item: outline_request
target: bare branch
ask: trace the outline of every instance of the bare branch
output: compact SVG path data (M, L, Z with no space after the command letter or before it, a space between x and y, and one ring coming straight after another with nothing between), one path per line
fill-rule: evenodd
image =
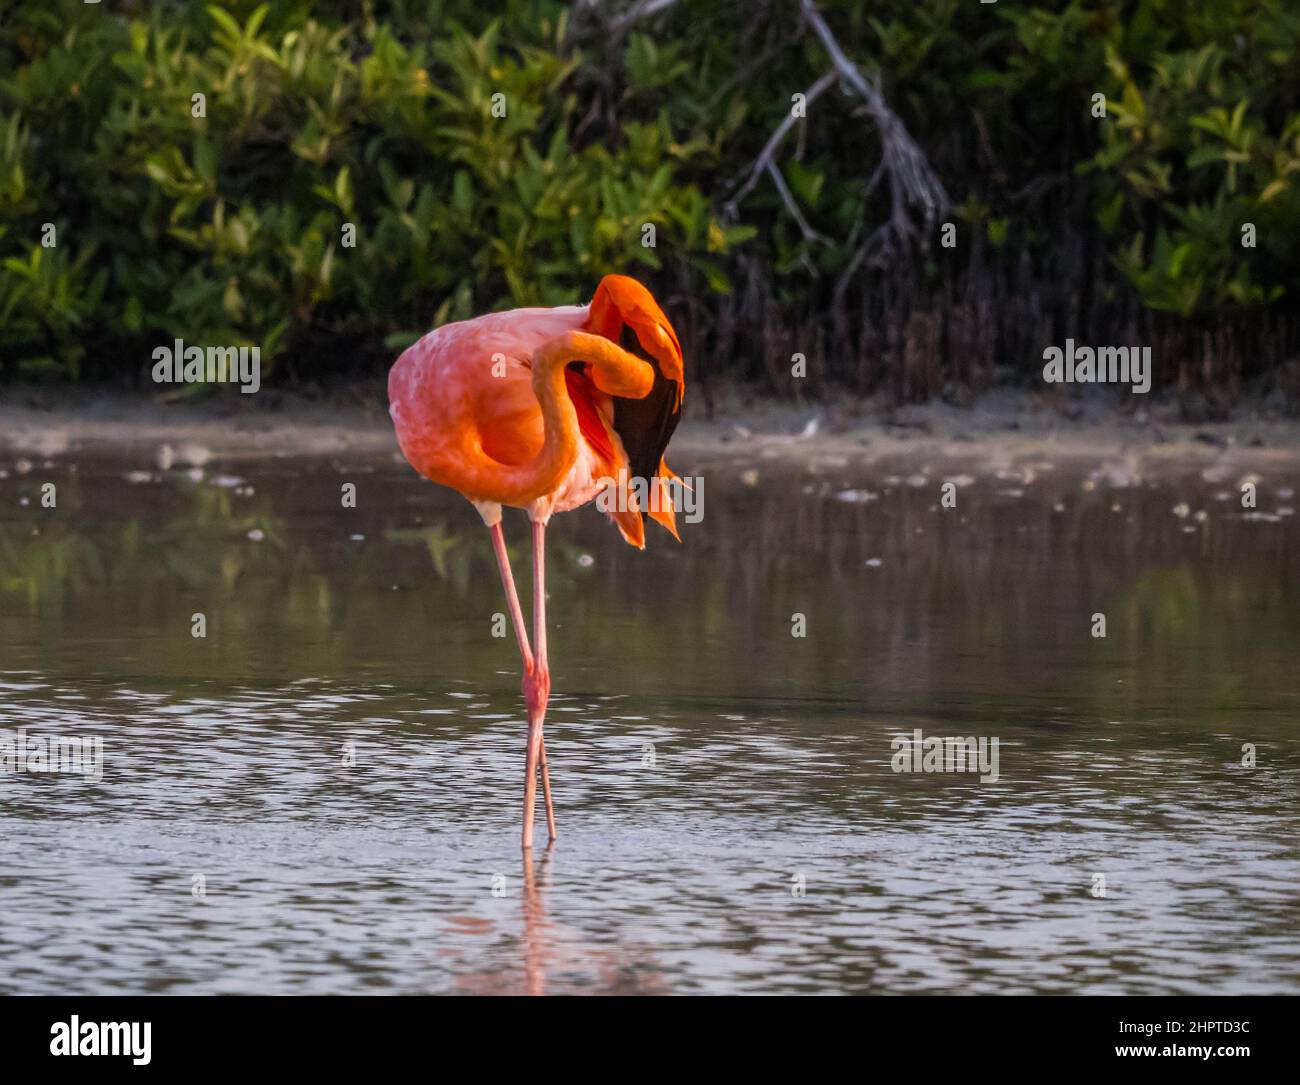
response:
M919 208L926 230L951 206L946 192L921 150L896 114L889 108L878 86L867 80L845 54L812 0L800 0L803 17L822 43L843 81L865 101L880 137L882 146L882 161L888 173L892 207L887 229L898 239L914 237L917 231L908 214L910 208Z
M578 0L571 7L568 27L564 39L566 45L586 35L596 24L605 36L615 39L638 22L664 11L673 6L678 0L636 0L625 10L617 14L602 7L601 0Z
M818 79L805 93L805 101L810 104L837 80L862 99L881 140L881 161L864 191L864 203L884 175L889 180L890 215L857 250L837 283L836 294L841 297L851 278L869 257L890 254L896 246L917 238L920 233L912 215L918 211L925 232L951 206L946 191L922 151L897 115L889 108L878 85L867 79L846 55L812 0L800 0L802 15L829 55L833 68ZM798 118L791 113L780 122L750 167L744 181L723 207L727 216L736 217L739 203L751 192L764 171L771 176L785 204L807 240L827 243L827 239L812 228L798 207L774 158Z
M762 172L773 168L774 154L798 118L791 111L777 127L752 164L745 182L728 202L725 209L727 213L734 216L738 204L753 188ZM837 80L836 72L828 72L809 87L804 96L806 103L810 104Z
M611 31L617 33L639 21L659 13L674 5L677 0L639 0L625 12L612 20L609 25Z
M819 242L827 245L831 243L828 238L814 230L809 224L796 203L781 172L772 161L768 161L767 168L787 208L798 224L806 240Z
M889 248L889 236L887 223L873 231L862 245L857 248L853 256L838 278L834 292L834 303L838 307L851 284L853 277L865 261L877 251L886 252ZM863 209L886 168L883 159L873 174L863 194Z

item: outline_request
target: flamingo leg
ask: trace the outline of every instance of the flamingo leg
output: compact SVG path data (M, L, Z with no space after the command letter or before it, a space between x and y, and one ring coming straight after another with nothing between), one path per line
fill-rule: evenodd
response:
M488 528L506 596L526 676L531 673L534 667L534 659L512 572L500 522Z
M545 670L544 596L541 603L542 629L540 646L541 672L544 677L539 677L539 670L529 642L528 634L512 572L501 526L498 522L489 529L524 668L523 687L529 716L525 788L525 803L522 844L526 848L531 848L537 772L540 761L551 840L555 838L554 819L541 725L549 688L549 671ZM543 685L545 690L540 699L540 709L536 708ZM534 525L535 541L537 529L542 525Z
M542 729L551 686L547 652L545 571L545 523L533 522L534 591L534 639L537 649L534 674L539 685L536 714L541 772L547 819L549 841L553 842L557 836ZM533 723L533 712L530 708L530 728Z

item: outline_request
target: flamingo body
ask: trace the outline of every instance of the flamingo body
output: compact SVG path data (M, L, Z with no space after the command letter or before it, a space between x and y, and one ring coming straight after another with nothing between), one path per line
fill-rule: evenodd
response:
M446 325L426 335L400 355L389 374L390 412L402 452L419 474L459 492L475 505L489 529L523 664L522 687L529 716L522 846L531 848L537 775L540 770L551 840L557 835L542 728L551 685L546 642L544 567L545 528L553 512L578 508L608 488L615 499L605 509L629 545L644 548L644 512L677 537L665 451L679 418L684 389L683 356L675 331L648 290L633 279L616 275L603 278L590 305L518 309ZM533 526L534 639L530 644L500 524L502 505L526 509ZM644 510L632 484L643 478L651 500Z
M520 309L490 314L436 328L405 351L389 371L390 411L402 453L419 473L469 498L491 523L500 504L525 508L535 522L547 522L552 513L571 510L592 501L603 487L626 485L619 481L644 476L652 486L663 486L672 476L655 442L662 433L664 446L678 415L684 387L682 356L675 332L648 290L631 278L607 275L590 305ZM555 403L557 424L573 442L553 463L539 464L546 441L546 407L533 364L536 351L571 331L597 335L649 367L650 389L641 395L615 396L582 357L564 362L564 390L573 418L564 403ZM628 543L642 548L645 534L635 499L629 495L609 513ZM661 499L645 511L677 536L671 500Z

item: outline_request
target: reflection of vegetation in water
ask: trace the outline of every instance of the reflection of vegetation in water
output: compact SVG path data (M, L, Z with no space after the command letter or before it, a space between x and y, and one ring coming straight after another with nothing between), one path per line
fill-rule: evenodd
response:
M228 489L189 484L183 492L191 504L187 510L150 529L149 537L138 516L119 524L109 523L98 537L75 527L83 522L76 516L48 514L38 521L33 518L7 523L0 521L0 583L6 591L25 595L33 613L53 608L64 600L65 594L86 595L96 585L111 587L126 578L146 596L160 585L208 591L220 586L230 593L247 567L252 547L244 547L250 532L259 532L271 550L283 549L281 526L263 499L257 513L235 511ZM63 510L76 510L80 503L78 488L64 486Z
M67 594L81 594L89 582L104 579L97 547L87 539L58 527L36 534L13 525L0 524L0 598L6 601L6 610L14 606L23 606L28 617L35 617L41 610L62 608Z
M346 672L359 663L451 654L455 665L473 673L467 650L496 656L497 642L480 636L503 603L486 535L469 507L458 501L437 521L418 528L377 526L372 518L333 506L302 509L294 487L258 486L255 497L238 497L232 489L170 476L160 485L130 485L116 477L90 487L75 479L60 484L59 511L45 515L35 536L32 515L0 519L0 643L41 645L43 664L58 665L62 645L103 636L136 661L127 667L164 675L239 677L261 667L292 675ZM573 590L578 548L553 535L548 593L561 599ZM531 590L528 537L515 526L510 552L523 593ZM190 634L191 615L200 612L207 618L207 638L198 642ZM387 506L375 497L371 512ZM92 661L108 665L112 654Z
M1107 639L1094 641L1099 710L1116 716L1133 715L1149 707L1153 692L1164 710L1177 719L1190 720L1221 712L1278 688L1288 664L1278 654L1300 637L1300 612L1288 607L1284 587L1274 571L1259 567L1221 568L1208 578L1186 563L1155 566L1139 572L1128 590L1108 604Z
M236 633L262 578L293 582L280 519L273 515L268 498L236 505L228 488L186 482L178 487L121 486L104 480L91 489L74 479L60 485L60 505L43 517L34 535L32 517L0 522L0 599L23 598L27 611L21 619L7 606L0 613L0 627L9 643L24 641L34 625L47 649L75 633L103 634L152 632L151 655L166 671L169 658L178 658L172 646L189 639L190 614L202 610L215 632L225 619L234 621ZM179 511L161 517L154 512L161 495L180 499ZM120 519L118 509L132 508L130 519Z
M468 581L471 557L464 535L452 532L446 524L440 523L432 527L421 529L391 529L384 533L385 540L396 545L413 544L424 544L437 574L442 580L450 580L462 588Z
M1072 697L1118 717L1167 704L1220 705L1279 688L1283 645L1296 643L1300 616L1288 604L1299 576L1288 524L1251 524L1220 514L1188 536L1164 492L1129 491L1114 514L1115 495L1080 496L1077 478L1038 482L1021 500L1000 497L982 481L962 493L959 515L940 512L929 487L870 485L881 496L868 504L837 501L832 488L776 477L750 489L718 474L705 521L687 528L682 545L652 527L647 551L635 552L592 509L556 518L547 539L552 663L570 690L744 697L754 695L835 700L860 711L945 704L975 716L1018 711L1038 719ZM492 621L505 606L486 532L462 499L396 471L368 474L357 509L341 510L330 467L308 462L262 467L253 495L172 474L153 486L85 471L61 484L57 514L0 504L0 647L40 654L40 666L172 678L282 681L305 675L347 677L363 670L401 682L501 682L518 667L512 637L492 638ZM506 533L525 611L531 609L530 544L524 516L507 515ZM1090 615L1100 610L1109 616L1106 641L1089 637ZM194 612L207 615L207 640L189 636ZM807 637L790 636L795 613L806 615Z

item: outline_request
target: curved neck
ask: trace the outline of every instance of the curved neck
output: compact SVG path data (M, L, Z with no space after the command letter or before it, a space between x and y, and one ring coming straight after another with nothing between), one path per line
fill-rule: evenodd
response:
M561 336L544 344L535 351L532 358L532 385L542 413L544 432L543 447L532 460L518 465L498 468L494 473L494 497L503 504L520 505L554 492L572 468L577 459L579 425L576 410L567 392L565 372L568 363L577 360L568 336Z
M578 361L591 365L590 376L597 388L611 396L641 399L651 391L655 378L655 368L602 336L580 331L568 331L544 343L532 355L532 385L543 415L544 441L539 454L527 463L497 470L494 488L500 495L493 498L504 504L521 505L553 492L573 467L578 455L579 427L577 412L568 392L565 373L567 364Z

